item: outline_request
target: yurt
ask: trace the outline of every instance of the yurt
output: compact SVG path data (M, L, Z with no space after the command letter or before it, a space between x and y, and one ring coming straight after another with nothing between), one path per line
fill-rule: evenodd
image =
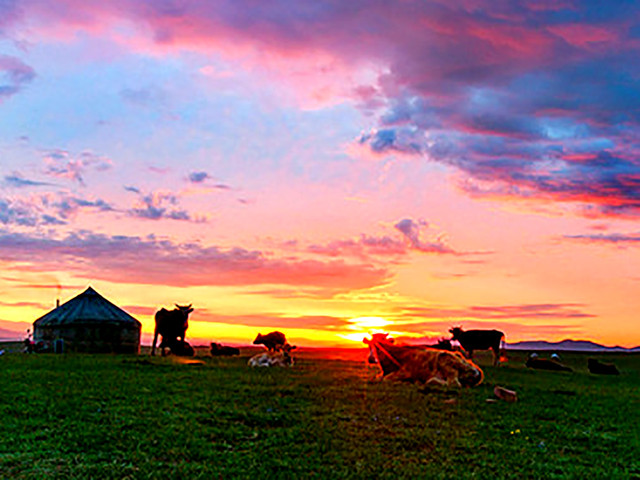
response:
M96 353L139 353L140 346L141 324L138 320L100 295L90 286L87 290L39 318L33 324L33 339L36 344L40 342L51 350L60 351Z

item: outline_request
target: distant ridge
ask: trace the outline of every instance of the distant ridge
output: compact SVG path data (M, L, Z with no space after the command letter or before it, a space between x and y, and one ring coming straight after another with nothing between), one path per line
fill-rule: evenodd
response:
M610 347L601 345L591 341L585 340L573 340L567 339L559 342L535 341L526 341L506 344L506 349L515 350L552 350L573 351L596 352L609 352L632 353L640 353L640 346L632 348L628 348L617 346Z

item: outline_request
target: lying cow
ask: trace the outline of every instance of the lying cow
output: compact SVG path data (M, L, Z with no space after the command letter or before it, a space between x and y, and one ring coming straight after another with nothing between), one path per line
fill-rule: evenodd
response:
M269 333L265 335L259 334L254 341L253 344L256 345L260 344L265 346L269 352L277 352L281 350L286 343L286 338L284 334L278 331L274 331Z
M483 380L483 372L479 367L459 353L418 346L404 346L396 345L384 336L373 335L371 340L365 338L363 342L369 345L370 354L374 356L382 371L382 378L404 381L416 382L429 385L441 385L461 387L470 387L479 385Z
M500 360L500 351L501 343L504 338L504 333L497 330L472 330L464 331L459 327L455 327L448 330L452 335L452 340L458 341L464 350L469 353L469 358L472 359L474 350L486 350L490 349L493 351L494 365L498 364Z
M297 347L291 346L287 342L280 351L276 352L270 351L255 355L248 360L248 365L252 367L271 367L275 366L282 367L292 366L294 362L290 352Z
M614 364L602 363L596 359L590 358L588 360L588 366L589 372L593 374L612 375L619 375L620 373L616 366Z
M563 371L572 372L573 370L569 367L559 362L549 359L547 359L530 356L525 364L528 368L544 370L555 371Z
M210 347L210 352L211 356L232 356L240 354L240 350L236 347L226 346L215 342L211 342Z
M425 345L418 345L415 347L422 348L427 348L440 350L453 351L453 348L450 341L445 339L439 339L435 344ZM395 342L393 338L388 338L389 333L373 333L370 342L374 341L393 344ZM368 358L368 363L373 364L378 363L376 358L372 349L370 347Z
M195 350L187 341L183 340L176 339L170 342L167 345L173 355L180 356L190 357L195 355Z

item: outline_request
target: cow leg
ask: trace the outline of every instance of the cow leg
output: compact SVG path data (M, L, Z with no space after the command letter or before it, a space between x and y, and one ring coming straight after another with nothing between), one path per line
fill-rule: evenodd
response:
M494 357L494 360L493 365L496 366L499 364L500 360L500 348L499 345L496 349L496 347L492 348Z
M155 330L154 331L154 337L152 345L151 355L154 356L155 354L155 350L157 341L158 333L157 329Z

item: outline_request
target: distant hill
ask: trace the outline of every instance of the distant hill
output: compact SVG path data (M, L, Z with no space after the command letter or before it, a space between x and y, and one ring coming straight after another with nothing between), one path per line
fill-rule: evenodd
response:
M526 341L506 344L506 349L515 350L549 350L572 351L599 352L640 353L640 346L632 348L626 348L618 346L609 347L601 345L591 341L583 340L573 340L567 339L559 342L535 341Z
M24 332L18 332L11 330L0 328L0 342L13 341L18 341L23 340L25 336Z

